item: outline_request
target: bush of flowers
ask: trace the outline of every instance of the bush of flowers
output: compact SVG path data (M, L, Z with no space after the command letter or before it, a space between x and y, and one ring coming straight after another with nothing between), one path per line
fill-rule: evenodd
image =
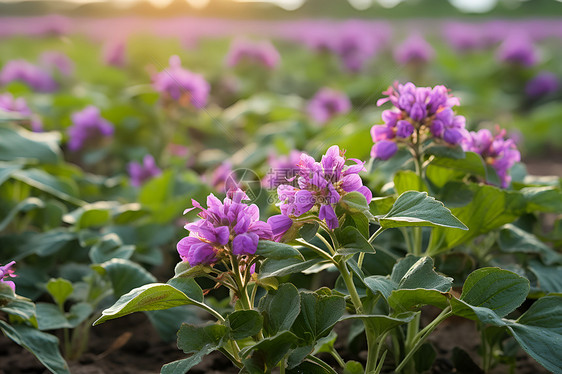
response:
M301 22L285 28L272 27L258 38L231 37L230 29L197 30L183 48L170 35L170 25L156 24L153 36L128 35L103 41L103 28L90 19L87 30L97 38L78 37L79 24L59 31L60 19L45 18L33 32L44 36L21 48L17 23L7 22L1 36L7 52L0 59L0 329L6 337L31 352L52 373L65 373L88 349L90 330L134 312L143 312L163 341L176 341L185 358L162 365L161 373L186 373L214 351L220 352L242 373L341 373L426 372L433 367L437 353L429 337L449 319L471 319L481 336L477 361L459 348L451 359L454 368L475 367L486 373L497 367L514 369L519 348L550 372L561 372L562 260L562 194L560 178L529 175L521 159L541 146L559 147L560 90L556 64L537 52L561 41L548 27L521 35L521 24L505 24L501 36L495 23L480 25L443 23L443 38L414 31L392 38L389 25L378 22ZM366 345L367 356L349 355L357 341ZM64 44L59 33L76 43Z

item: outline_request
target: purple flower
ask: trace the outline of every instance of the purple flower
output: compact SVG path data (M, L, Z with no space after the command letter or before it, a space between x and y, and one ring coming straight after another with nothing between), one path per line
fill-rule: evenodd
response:
M70 150L74 151L78 151L88 144L97 142L103 138L106 137L112 136L114 131L113 125L109 122L101 117L99 109L93 106L89 106L81 111L72 114L72 119L73 125L67 129L69 137L68 145Z
M155 161L152 155L147 154L143 159L142 163L134 162L130 162L128 165L128 170L131 180L131 184L135 187L139 187L145 182L161 174L161 169L157 166Z
M227 160L222 162L219 166L215 168L211 175L210 185L217 191L223 192L227 192L233 189L238 189L238 182L235 174L232 168L232 163Z
M15 98L9 93L4 94L0 94L0 111L10 112L18 114L22 116L30 118L30 122L32 130L36 132L39 132L43 130L41 119L32 113L27 104L24 98Z
M381 105L390 101L395 107L391 110L385 110L382 114L383 125L374 125L371 129L371 136L375 144L371 151L372 157L386 160L393 156L397 150L396 142L407 142L414 141L423 142L428 136L439 142L443 141L448 145L458 145L468 134L465 128L465 118L455 114L452 108L459 104L458 98L450 95L446 87L441 85L433 87L417 87L410 82L403 85L396 83L384 92L388 97L378 100L377 105ZM415 135L416 139L411 139Z
M321 88L309 102L307 106L307 112L312 119L322 124L338 115L348 113L351 108L351 103L348 97L342 92L326 88Z
M416 62L426 63L433 59L435 52L433 48L424 38L417 34L413 34L406 39L403 43L396 47L394 53L394 57L397 62L404 65L409 63Z
M297 165L299 162L302 151L293 150L287 155L278 156L270 154L268 161L270 168L268 172L262 181L262 186L263 186L269 189L275 189L280 185L286 183L297 175L299 169Z
M270 217L267 222L271 227L274 241L280 241L285 233L290 229L293 223L292 219L285 215L281 214Z
M535 98L539 98L548 95L557 91L560 85L560 81L558 77L553 73L546 71L544 71L539 73L533 78L528 82L525 88L525 92L528 97Z
M372 192L363 185L358 173L365 170L364 162L354 159L355 165L345 165L346 160L338 145L330 147L320 162L316 162L312 157L304 153L301 155L301 159L298 165L299 169L296 179L296 186L288 185L280 185L277 190L282 214L289 217L297 217L313 209L318 210L319 218L324 220L330 229L338 228L339 224L334 207L345 194L354 191L362 193L369 202L372 198Z
M228 67L233 67L243 63L255 64L263 66L269 69L275 68L280 63L280 55L271 42L267 41L254 42L243 39L235 39L232 43L229 51L226 57L226 63Z
M117 67L121 67L125 66L126 62L126 43L120 40L118 41L110 41L105 44L103 48L102 55L103 60L106 65Z
M64 54L60 52L54 51L48 51L43 53L40 57L40 61L42 65L46 67L51 71L58 70L58 72L64 76L69 76L73 74L74 68L74 64L70 58Z
M246 255L250 256L255 254L260 239L273 240L272 230L269 224L259 220L259 209L255 204L249 205L241 202L249 199L242 190L230 190L223 203L212 194L207 197L207 208L203 208L197 201L192 200L193 208L186 209L185 213L193 209L201 209L198 215L201 219L199 221L185 225L186 229L190 231L189 236L185 237L178 242L177 249L181 258L192 266L202 264L209 265L229 256L230 254L240 256Z
M14 81L19 81L28 85L37 92L44 93L49 93L57 90L58 86L50 74L25 60L11 60L5 64L0 74L0 85L5 85Z
M155 89L163 95L165 100L179 101L182 104L189 104L194 107L200 109L206 106L210 90L210 85L201 75L193 73L182 67L180 58L174 54L170 59L168 68L158 73L153 76L153 85Z
M528 35L522 32L514 32L508 36L500 46L497 53L497 57L499 61L519 65L526 67L530 67L538 63L538 54L532 41Z
M9 285L15 293L15 284L14 282L9 280L4 280L7 278L12 278L17 276L13 274L15 270L9 269L17 262L13 261L12 261L7 264L3 266L0 266L0 283L3 283Z
M486 44L484 32L482 30L482 25L456 22L447 22L443 28L443 36L452 47L458 51L470 51L483 48Z
M335 40L332 46L333 51L339 56L346 70L353 72L359 72L363 67L365 63L375 55L380 46L379 42L365 23L354 21L349 21L344 24L335 36Z
M509 169L517 162L519 162L521 157L514 140L505 137L506 133L505 128L500 131L498 127L495 137L488 129L482 129L477 132L470 132L469 137L465 138L462 144L464 150L474 152L480 154L487 164L491 165L495 170L500 179L502 188L507 188L512 179L508 174Z

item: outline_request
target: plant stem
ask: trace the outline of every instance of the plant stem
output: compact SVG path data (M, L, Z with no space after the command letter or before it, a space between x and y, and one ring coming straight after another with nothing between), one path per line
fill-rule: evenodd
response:
M319 239L326 245L328 249L331 253L333 256L335 253L335 251L333 247L320 233L316 233L315 236Z
M413 227L414 240L413 247L413 254L416 256L422 256L422 228L420 227Z
M330 353L334 358L340 366L341 368L345 368L345 362L343 359L335 349L332 345L330 352Z
M301 245L302 245L310 249L311 249L321 257L337 266L338 266L338 263L327 253L320 248L314 245L309 243L302 239L296 239L295 241Z
M338 374L332 367L320 359L312 355L310 355L305 358L312 362L313 362L325 369L328 373L333 374Z
M443 321L452 315L451 307L447 307L429 324L411 339L410 338L410 325L408 325L408 334L406 343L406 347L407 355L397 367L395 372L400 372L404 367L408 363L415 353L423 344L432 331ZM417 315L418 319L417 323L419 323L419 318L420 314ZM417 319L415 317L410 323L415 321ZM412 366L415 373L415 368L411 362Z
M382 227L379 227L376 231L368 240L368 241L371 245L375 239L386 229Z
M343 279L350 294L351 299L354 306L357 314L363 314L363 306L355 286L353 281L353 277L349 271L345 262L341 263L337 263L336 267L337 266Z
M419 330L419 326L421 315L421 310L415 316L407 325L407 332L405 346L405 352L407 352L406 358L402 361L401 365L409 362L409 357L414 354L412 353L415 343L415 339L417 335ZM409 368L409 373L415 373L415 368L412 362ZM399 368L397 368L396 371L399 372Z

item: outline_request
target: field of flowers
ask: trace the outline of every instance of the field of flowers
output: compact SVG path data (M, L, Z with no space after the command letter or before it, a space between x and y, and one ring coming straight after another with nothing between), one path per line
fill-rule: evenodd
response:
M559 19L458 21L411 20L395 22L356 20L241 21L210 19L69 18L52 16L29 18L4 18L0 24L0 331L0 373L148 373L161 369L162 373L450 373L562 373L562 104L562 23Z

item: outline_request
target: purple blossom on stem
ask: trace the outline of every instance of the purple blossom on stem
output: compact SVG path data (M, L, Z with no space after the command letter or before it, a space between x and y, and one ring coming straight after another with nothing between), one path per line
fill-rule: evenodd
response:
M383 93L388 96L377 101L378 106L390 101L394 105L393 109L383 111L382 115L383 125L376 125L371 128L371 134L374 144L371 153L372 157L386 160L392 157L398 149L396 142L422 142L425 138L429 137L436 141L452 145L460 144L464 137L469 136L465 126L465 117L455 114L452 108L460 103L458 99L450 94L445 86L440 85L433 87L417 87L410 82L403 85L396 83Z
M340 201L341 197L352 191L357 191L364 195L369 202L372 198L372 192L364 186L358 173L365 170L364 163L356 159L351 159L356 165L345 165L346 160L338 145L330 147L320 162L316 162L312 157L304 153L301 155L301 159L298 165L299 169L296 179L296 186L288 185L280 185L277 190L282 214L289 217L297 217L314 209L318 211L320 219L324 220L330 230L338 227L339 223L333 207Z
M413 34L406 39L403 43L397 46L394 52L394 57L397 62L404 65L410 63L415 63L417 62L426 63L430 61L434 58L435 52L432 46L421 36L417 34Z
M12 261L7 264L3 266L0 266L0 283L3 283L9 285L15 293L15 284L14 282L9 280L4 280L15 277L17 276L12 273L14 273L14 269L9 269L17 262L13 261Z
M512 64L520 65L526 67L531 67L538 63L538 54L530 37L526 34L522 32L514 32L508 36L500 46L497 53L497 57L499 61Z
M528 97L535 98L539 98L553 93L558 90L560 85L560 81L558 77L553 73L546 71L544 71L539 73L534 77L527 83L525 88L525 92Z
M299 163L302 151L293 150L287 155L277 156L271 153L268 158L268 162L270 169L262 181L262 186L271 189L277 188L280 185L286 183L297 175L299 169L297 165Z
M117 67L121 67L125 66L126 62L126 43L120 40L118 41L110 41L105 44L103 48L102 55L103 60L106 65Z
M508 174L509 169L516 163L520 161L521 157L514 140L506 137L506 129L498 130L495 136L487 129L482 129L476 132L470 132L469 137L465 138L462 144L464 150L474 152L480 154L486 163L492 166L500 179L502 188L507 188L511 182L511 178Z
M348 97L343 92L327 88L321 88L309 102L307 106L307 111L310 117L315 121L322 124L328 121L338 115L344 114L349 112L351 108L351 103Z
M62 53L57 51L48 51L43 53L40 57L40 63L51 71L58 70L59 73L64 76L69 76L73 74L74 68L74 63L69 57Z
M129 175L130 175L131 183L134 187L139 187L145 182L161 174L161 169L157 166L155 161L152 155L148 154L144 156L142 163L134 162L130 162L127 167Z
M263 66L269 69L273 69L278 66L280 59L280 55L271 42L267 41L254 42L244 39L237 39L232 42L229 52L226 57L226 63L228 67L233 67L243 63L255 64Z
M105 137L109 137L113 135L114 131L113 125L102 117L98 108L94 106L89 106L81 111L72 114L72 119L73 125L67 129L69 137L68 148L73 151L77 151L81 149L89 143L94 143Z
M58 85L49 73L32 64L25 60L20 59L18 60L11 60L6 63L0 72L0 85L4 85L16 81L22 82L30 86L34 91L42 93L50 93L56 91L58 87Z
M198 215L201 219L199 221L185 225L186 229L190 231L189 236L185 237L178 242L177 247L178 252L183 261L187 261L192 266L202 264L209 265L229 256L230 254L238 256L250 256L256 254L259 239L273 240L272 230L269 224L259 220L259 209L255 204L249 205L241 202L248 199L247 195L240 189L229 191L228 195L222 202L212 194L207 197L207 208L203 208L197 201L192 200L193 208L187 209L184 214L193 209L201 209Z
M200 109L206 106L208 100L210 89L209 83L200 75L189 71L189 70L182 68L180 58L175 55L170 57L169 64L171 65L166 69L152 76L154 88L163 95L165 100L169 100L178 101L182 104L188 104L196 108Z
M42 122L37 116L32 113L27 104L24 98L14 98L12 94L8 93L3 93L5 94L0 94L0 111L10 112L18 114L25 117L29 117L32 130L36 132L39 132L43 130Z

